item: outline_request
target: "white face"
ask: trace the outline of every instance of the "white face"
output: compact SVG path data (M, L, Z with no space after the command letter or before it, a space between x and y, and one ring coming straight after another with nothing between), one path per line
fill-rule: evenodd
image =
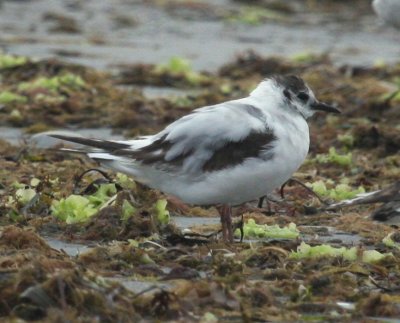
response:
M285 76L278 76L272 77L261 82L256 89L251 92L250 96L265 100L268 96L268 106L272 106L284 109L289 112L299 114L306 119L312 116L315 112L320 111L335 113L340 113L340 110L334 107L317 100L313 92L300 77L292 75Z
M316 111L311 106L317 102L314 94L310 88L307 85L303 90L296 92L289 89L284 89L283 94L285 98L286 103L299 112L306 119L312 116Z
M315 112L320 111L328 112L333 113L340 113L340 110L335 107L319 101L316 98L313 92L304 81L300 78L296 76L291 75L278 78L277 87L282 93L284 103L292 110L302 115L306 119L310 118Z

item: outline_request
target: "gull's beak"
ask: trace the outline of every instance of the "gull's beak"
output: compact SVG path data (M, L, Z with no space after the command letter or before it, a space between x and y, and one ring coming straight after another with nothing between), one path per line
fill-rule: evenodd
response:
M314 110L321 111L323 111L333 113L341 113L341 111L337 108L331 105L329 105L325 103L317 101L316 101L309 106Z

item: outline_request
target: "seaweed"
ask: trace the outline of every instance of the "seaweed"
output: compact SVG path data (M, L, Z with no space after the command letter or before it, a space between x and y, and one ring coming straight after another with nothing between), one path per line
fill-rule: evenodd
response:
M311 145L308 161L292 176L321 195L322 201L301 186L288 184L284 188L283 200L274 195L268 196L268 207L259 209L253 201L241 209L234 207L234 213L243 214L245 241L226 245L218 236L220 225L215 208L180 204L122 174L91 172L99 165L79 154L67 154L54 150L43 150L21 141L13 144L0 140L0 317L5 320L80 321L191 321L214 322L223 318L240 321L344 321L365 320L368 315L398 318L400 267L397 231L390 224L371 221L370 216L376 209L376 205L354 205L339 211L325 207L327 202L352 198L357 194L391 186L399 177L399 137L397 88L398 65L381 64L370 68L334 65L327 56L302 53L289 59L263 56L255 52L245 52L215 72L197 72L181 57L159 65L136 64L121 67L114 74L55 60L34 60L26 58L1 69L0 100L0 125L18 125L27 134L58 127L75 128L107 126L131 136L153 133L194 108L244 96L263 78L276 73L298 73L308 82L321 100L338 103L344 114L327 119L317 115L310 123ZM147 98L139 89L121 88L120 83L140 85L148 84L186 89L180 97ZM188 7L193 11L207 12L198 2L158 5L166 7ZM182 224L182 217L192 225Z

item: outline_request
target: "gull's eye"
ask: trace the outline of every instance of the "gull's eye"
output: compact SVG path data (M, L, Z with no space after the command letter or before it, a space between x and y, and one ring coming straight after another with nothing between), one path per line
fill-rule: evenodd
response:
M308 101L309 97L309 95L308 94L304 92L300 92L297 96L300 100L306 102L304 101Z

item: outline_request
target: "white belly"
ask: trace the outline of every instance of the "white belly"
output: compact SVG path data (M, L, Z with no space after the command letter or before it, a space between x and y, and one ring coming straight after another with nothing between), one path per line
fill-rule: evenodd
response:
M307 155L309 147L309 138L308 127L305 121L301 125L306 127L305 131L296 131L292 132L288 135L287 128L283 129L284 133L279 133L279 128L277 134L280 139L275 145L273 158L265 161L258 158L252 158L237 166L210 173L206 173L203 178L196 179L188 176L171 177L168 181L158 188L165 192L178 197L188 203L200 205L217 204L228 204L235 205L259 198L285 183L301 165L305 159Z

